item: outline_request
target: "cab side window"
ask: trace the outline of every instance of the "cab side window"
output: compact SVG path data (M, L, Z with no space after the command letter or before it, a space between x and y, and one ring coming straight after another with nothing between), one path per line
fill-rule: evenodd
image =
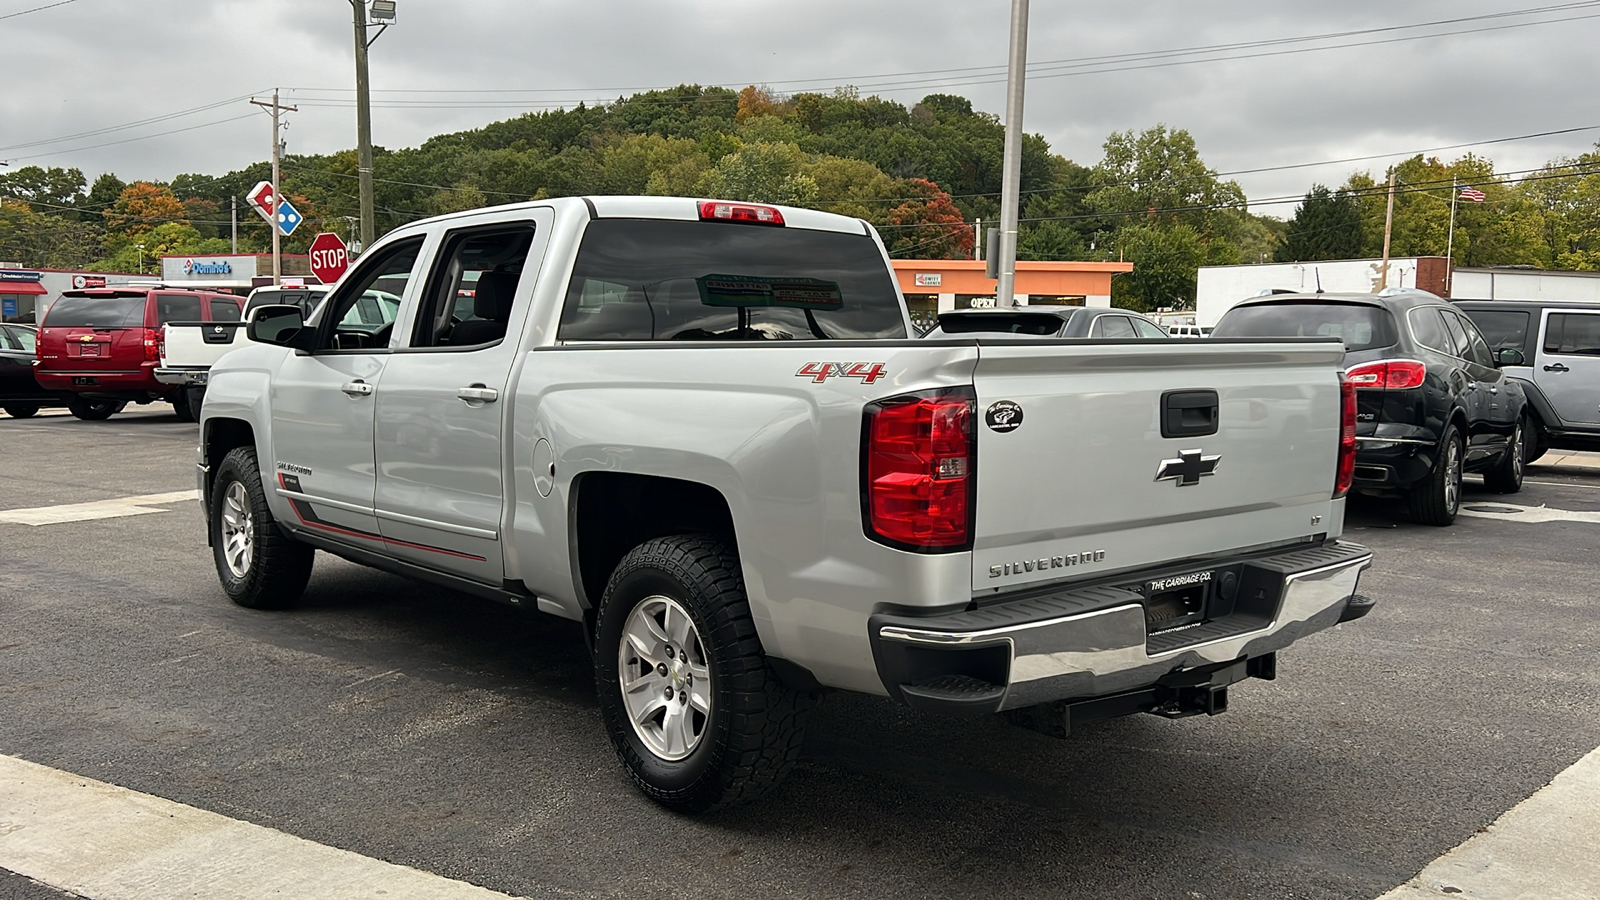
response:
M1465 331L1454 315L1440 309L1440 314L1451 337L1451 345L1445 352L1462 359L1468 359L1470 343Z
M1127 316L1107 315L1097 319L1091 332L1091 337L1115 338L1131 338L1136 337L1132 322Z
M1169 335L1158 326L1146 320L1137 318L1131 319L1138 332L1138 336L1142 338L1167 338Z
M157 308L157 326L176 321L190 321L197 322L202 320L201 305L201 296L197 294L158 294L156 298Z
M1554 313L1549 316L1543 350L1549 354L1600 355L1600 315L1586 314Z
M239 304L236 300L224 298L213 298L209 302L211 321L226 322L239 321L241 317Z
M1479 365L1489 367L1494 367L1494 358L1486 342L1470 318L1456 313L1451 313L1457 320L1466 333L1469 345L1467 359Z
M513 225L468 229L446 235L413 324L409 346L420 348L476 349L494 345L505 339L524 266L534 237L534 228L530 222Z
M1407 316L1416 342L1427 348L1454 356L1454 347L1452 339L1444 324L1438 309L1433 307L1422 307L1411 310Z
M416 266L423 244L423 237L398 242L380 250L372 259L363 258L355 272L341 284L341 289L330 297L322 314L318 338L318 350L372 350L388 346L394 318L392 312L386 321L380 315L368 315L374 309L392 302L395 311Z

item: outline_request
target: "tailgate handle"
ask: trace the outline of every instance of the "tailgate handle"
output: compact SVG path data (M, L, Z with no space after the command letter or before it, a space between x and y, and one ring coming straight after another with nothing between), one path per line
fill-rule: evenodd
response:
M1163 393L1161 400L1161 433L1163 438L1182 438L1211 435L1218 432L1219 410L1218 393L1214 390L1182 390Z

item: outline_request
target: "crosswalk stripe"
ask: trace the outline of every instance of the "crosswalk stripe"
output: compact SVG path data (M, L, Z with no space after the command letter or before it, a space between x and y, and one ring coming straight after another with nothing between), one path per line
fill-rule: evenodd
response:
M1600 771L1600 749L1595 750L1556 777L1552 782L1500 817L1494 824L1434 861L1409 882L1382 896L1379 900L1594 900L1600 897Z
M38 526L165 512L157 506L199 499L199 490L182 491L142 495L82 503L20 509L0 510L0 524L18 524Z
M506 894L309 841L271 829L0 754L0 867L90 900L169 900L174 897L204 897L210 900L364 900L370 898L418 900L505 900Z

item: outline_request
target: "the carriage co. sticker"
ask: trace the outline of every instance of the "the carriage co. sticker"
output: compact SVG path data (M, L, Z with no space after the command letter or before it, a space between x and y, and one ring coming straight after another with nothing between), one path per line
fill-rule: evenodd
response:
M986 423L990 429L998 433L1004 433L1012 431L1019 427L1024 417L1022 407L1014 401L1004 400L996 402L989 407L985 416Z

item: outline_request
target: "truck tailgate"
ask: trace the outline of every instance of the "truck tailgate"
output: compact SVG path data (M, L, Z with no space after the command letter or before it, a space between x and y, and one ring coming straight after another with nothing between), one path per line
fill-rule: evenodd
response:
M1340 424L1339 372L1344 348L1337 342L1271 343L1189 341L1067 345L1041 342L981 344L975 375L978 420L977 485L973 557L973 591L1000 591L1037 583L1095 577L1292 540L1329 531ZM1207 424L1209 392L1215 392L1214 433ZM1163 437L1163 417L1172 416L1168 429L1184 436Z

